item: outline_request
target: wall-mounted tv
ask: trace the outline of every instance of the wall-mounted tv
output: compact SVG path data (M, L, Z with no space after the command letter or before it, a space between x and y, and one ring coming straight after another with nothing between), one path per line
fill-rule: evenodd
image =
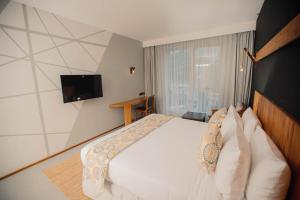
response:
M62 87L63 99L64 103L72 102L94 98L101 97L103 96L101 75L61 75L61 83Z

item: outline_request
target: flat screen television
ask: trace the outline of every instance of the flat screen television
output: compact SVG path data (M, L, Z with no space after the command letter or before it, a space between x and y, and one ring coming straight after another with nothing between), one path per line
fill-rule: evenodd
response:
M94 98L101 97L103 96L101 75L61 75L61 83L62 87L63 99L64 103L72 102Z

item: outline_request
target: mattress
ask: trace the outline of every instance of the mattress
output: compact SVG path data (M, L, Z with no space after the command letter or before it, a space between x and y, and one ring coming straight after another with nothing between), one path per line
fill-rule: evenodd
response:
M200 197L207 194L201 194L206 192L217 194L215 199L219 199L219 194L216 190L213 177L207 175L199 165L197 161L197 154L199 147L201 135L209 126L205 123L178 118L174 118L155 130L120 153L110 161L108 177L113 184L118 185L144 199L166 200L170 199L175 200L190 199L194 199L195 196ZM98 143L103 140L118 134L123 130L131 126L130 125L114 132L110 135L95 141L85 146L81 152L81 157L84 165L85 163L85 156L91 146ZM140 123L143 121L139 121L135 123Z

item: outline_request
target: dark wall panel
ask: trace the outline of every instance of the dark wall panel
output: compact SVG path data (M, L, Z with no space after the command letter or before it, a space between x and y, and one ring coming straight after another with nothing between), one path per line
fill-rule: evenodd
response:
M253 91L257 90L261 92L272 101L300 121L300 39L298 39L287 45L260 61L254 65L252 85L252 100L253 98ZM261 48L286 25L291 20L299 13L300 4L298 0L266 0L258 17L257 22L255 44L255 53Z

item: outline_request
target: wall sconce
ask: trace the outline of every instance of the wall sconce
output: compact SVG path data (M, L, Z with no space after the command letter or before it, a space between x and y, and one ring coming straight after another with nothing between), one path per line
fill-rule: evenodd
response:
M245 48L243 49L247 56L251 59L253 63L257 62L257 58L256 60L255 56L252 55L247 48Z
M133 75L135 72L135 67L130 67L129 70L130 75Z
M248 58L245 58L246 54L245 48L246 49L245 47L243 52L242 50L240 61L241 62L240 67L240 72L243 72L245 67L245 60Z
M251 54L247 48L243 48L243 52L241 54L241 59L240 72L243 72L245 68L247 60L247 56L248 56L254 64L256 62L256 58Z

